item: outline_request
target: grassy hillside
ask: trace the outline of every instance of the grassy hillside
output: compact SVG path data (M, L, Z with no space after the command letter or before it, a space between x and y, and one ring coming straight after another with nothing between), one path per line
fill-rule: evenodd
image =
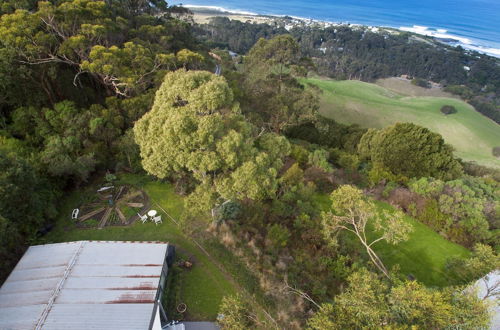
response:
M500 145L500 126L477 112L468 104L455 98L437 97L413 97L398 93L374 84L357 81L338 81L318 79L305 80L318 86L324 91L321 98L320 114L346 124L356 123L364 127L381 128L397 122L412 122L426 127L441 134L446 142L454 146L458 157L485 165L500 168L500 160L492 155L492 148ZM457 109L457 113L446 116L441 113L440 108L444 105L452 105Z
M443 238L429 227L406 215L404 220L411 224L413 229L407 241L394 245L389 244L384 241L376 243L373 248L389 270L398 264L400 272L406 276L410 275L428 286L446 286L454 283L455 279L454 274L447 272L445 268L446 260L451 257L461 257L466 258L470 253L467 249ZM328 210L331 205L328 195L322 194L319 194L314 197L321 209ZM376 205L381 209L393 210L392 206L386 203L375 201ZM374 235L369 231L368 236ZM359 249L363 249L360 243Z

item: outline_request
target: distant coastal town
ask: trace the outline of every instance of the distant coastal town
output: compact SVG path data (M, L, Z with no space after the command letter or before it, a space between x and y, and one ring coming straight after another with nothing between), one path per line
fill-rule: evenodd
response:
M434 41L451 46L461 46L466 49L480 52L495 57L500 57L500 50L493 48L484 48L473 44L467 39L446 34L446 30L434 30L423 26L403 27L399 28L382 26L374 26L344 22L331 22L313 19L285 15L283 16L265 15L247 12L229 10L219 7L203 6L185 5L186 8L193 12L193 19L197 24L208 24L211 17L228 17L229 19L259 24L268 24L285 28L288 31L295 27L327 28L337 26L348 26L354 30L361 30L370 31L376 33L389 33L395 35L402 33L412 33L414 41L420 41L429 43Z

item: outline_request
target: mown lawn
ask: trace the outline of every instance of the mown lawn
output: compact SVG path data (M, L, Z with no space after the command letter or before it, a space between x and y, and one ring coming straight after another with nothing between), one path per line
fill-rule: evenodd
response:
M500 167L500 160L492 155L492 149L500 144L500 126L473 109L473 107L462 101L454 98L438 97L414 97L398 93L374 84L357 81L338 81L314 78L302 80L318 86L322 89L320 112L324 116L346 124L358 124L363 127L382 128L397 122L411 122L428 128L433 131L441 134L447 143L451 144L456 150L456 155L468 161L472 161L489 166ZM439 111L443 105L452 105L457 109L457 113L446 116Z
M399 271L406 276L411 275L421 282L428 286L438 286L440 287L454 284L455 280L454 274L451 274L445 270L445 264L447 259L451 257L461 257L466 258L470 253L467 249L443 238L429 227L408 216L405 216L405 221L411 224L413 228L408 240L395 245L388 244L384 241L376 243L373 247L374 250L382 260L388 269L398 265L400 267ZM332 205L327 194L317 194L315 198L318 205L322 210L329 210ZM386 203L375 200L376 205L381 209L393 210L393 207ZM368 237L375 237L373 232L369 232ZM359 248L363 249L360 243Z
M102 229L84 229L76 228L73 222L70 218L71 210L78 206L83 194L89 194L93 187L86 188L86 192L75 191L65 198L64 206L61 210L61 215L54 230L44 237L44 243L84 240L112 240L135 241L158 241L169 242L176 246L178 258L193 260L194 266L189 270L181 270L177 284L181 283L182 287L174 289L179 290L179 299L187 305L187 319L192 320L215 320L220 302L224 295L234 294L238 291L235 286L210 258L199 249L161 210L155 203L157 203L174 218L178 219L182 212L183 204L182 198L174 193L173 188L170 184L152 181L147 176L127 175L120 175L121 182L139 186L146 191L152 201L151 207L159 211L162 216L163 223L159 225L149 222L144 224L137 222L131 226L121 227L106 227Z

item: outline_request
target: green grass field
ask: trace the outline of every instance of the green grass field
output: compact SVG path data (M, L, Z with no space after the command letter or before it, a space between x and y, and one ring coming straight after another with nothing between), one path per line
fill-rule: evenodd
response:
M480 164L500 168L500 160L492 155L492 148L500 145L500 126L473 109L473 107L462 101L454 98L438 97L412 97L395 92L374 84L357 81L338 81L314 78L303 81L317 85L324 91L321 97L320 113L341 123L350 124L358 124L363 127L382 128L397 122L412 122L426 127L442 135L447 143L451 144L456 149L455 155L467 161L475 161ZM440 108L444 105L452 105L457 109L457 113L446 116L441 113Z
M217 265L205 254L157 207L158 204L173 217L178 219L182 212L183 204L182 198L174 193L172 186L168 184L151 181L147 177L130 175L121 175L120 178L124 183L137 185L143 188L152 200L151 207L159 211L162 216L163 223L159 225L149 222L144 224L137 222L130 226L113 227L109 226L102 229L78 229L70 218L71 210L78 206L83 194L80 190L67 196L61 211L61 215L54 230L47 235L42 243L87 240L159 241L169 242L177 247L177 256L184 259L189 258L194 261L193 269L181 271L179 282L183 285L179 289L179 299L188 306L187 319L192 320L215 320L220 302L224 295L234 294L240 291L233 282L228 279L228 275L223 273ZM93 191L92 187L88 187Z
M412 225L413 229L407 241L394 245L389 244L384 241L380 241L373 246L374 250L382 260L388 269L397 265L400 267L399 271L406 276L411 275L421 282L428 286L436 286L440 287L449 285L454 283L456 279L453 274L448 273L445 269L446 260L451 257L466 258L470 253L467 249L445 239L435 232L429 227L406 215L405 220ZM329 210L331 205L328 195L322 194L318 194L314 198L322 210ZM381 209L393 210L393 207L383 202L375 201L376 205ZM374 237L374 232L369 232L367 237ZM359 248L363 248L360 243Z

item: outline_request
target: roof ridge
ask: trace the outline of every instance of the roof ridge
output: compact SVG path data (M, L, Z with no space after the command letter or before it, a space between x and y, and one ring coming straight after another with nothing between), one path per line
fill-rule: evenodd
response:
M79 246L73 255L70 261L67 265L64 273L62 278L58 283L51 296L38 321L35 327L36 330L40 330L44 323L51 309L63 286L78 258L84 246L88 241L79 241L80 245Z

